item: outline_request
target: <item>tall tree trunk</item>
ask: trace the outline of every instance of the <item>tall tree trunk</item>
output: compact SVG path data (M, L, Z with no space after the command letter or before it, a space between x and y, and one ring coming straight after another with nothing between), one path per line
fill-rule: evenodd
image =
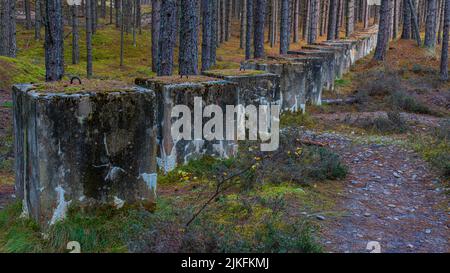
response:
M437 11L437 0L428 0L427 5L427 11L426 22L425 35L424 46L431 49L434 49L436 45L437 21L438 14Z
M121 2L120 11L120 15L121 21L120 19L121 24L120 37L120 66L121 68L124 64L124 40L125 24L125 11L124 7L126 2L123 0Z
M445 4L445 0L440 0L439 9L439 17L438 22L439 22L437 38L437 43L440 44L441 44L442 40L442 34L444 22L444 13L445 7L444 9Z
M242 4L241 16L240 21L240 49L244 49L245 42L246 38L245 39L246 34L246 30L247 6L247 1L245 0L241 0Z
M109 24L111 24L112 26L113 22L113 0L110 0L109 15Z
M210 0L202 0L201 10L202 16L202 54L201 58L202 66L202 71L206 71L210 69L211 65L211 48L212 50L211 43L212 33L214 30L212 24L212 4Z
M300 0L294 0L294 6L293 4L294 10L294 14L293 31L293 42L296 43L299 41L299 16Z
M302 38L305 40L307 40L308 35L309 31L310 13L310 1L312 0L305 0L305 4L303 10L303 27Z
M416 39L418 46L421 46L421 41L419 25L418 21L417 14L415 6L412 1L413 0L406 0L408 3L411 13L412 20L414 33L414 38Z
M271 30L272 30L270 34L270 47L272 48L275 46L277 38L277 32L278 8L277 0L270 0L271 2Z
M101 0L101 18L106 18L106 0Z
M26 29L32 29L31 9L31 7L30 0L24 0L24 7L26 22L25 27L26 25Z
M152 24L151 28L152 42L152 70L153 72L157 72L158 63L159 59L159 37L160 33L161 17L161 0L152 0Z
M374 60L380 61L385 59L389 42L390 14L391 14L390 9L391 6L389 2L392 0L381 0L380 16L380 20L377 43L374 56Z
M231 37L231 30L232 12L232 0L226 0L226 8L225 6L226 12L226 19L225 36L225 41L229 41L229 40Z
M363 26L364 28L368 28L369 26L369 7L368 2L367 0L363 0L363 6L362 4L363 12Z
M338 0L330 0L329 5L329 14L328 25L327 36L327 40L334 40L335 38L336 25L337 15L337 6Z
M97 0L91 0L91 19L92 17L91 23L92 27L91 29L93 34L97 33L96 32L97 26ZM122 0L122 2L124 1L126 0ZM86 0L88 1L90 0Z
M287 54L288 50L289 50L290 38L290 28L289 7L289 0L281 0L281 9L280 36L280 54L282 55Z
M355 12L355 8L354 4L355 2L354 0L350 0L347 2L346 15L346 37L348 37L353 33L354 29ZM335 1L337 0L333 0Z
M79 60L79 54L80 56L79 49L79 42L78 19L78 6L74 4L71 8L72 12L72 64L78 64Z
M46 16L45 29L45 57L46 77L46 81L57 81L61 80L64 74L64 31L63 27L62 4L62 0L46 0L45 3Z
M173 71L174 55L174 48L176 43L177 27L177 0L163 0L161 4L161 21L159 43L159 47L158 76L168 76L172 75Z
M342 17L342 1L344 0L337 0L337 9L336 22L335 27L336 25L335 34L335 39L339 39L340 37L340 24Z
M93 6L92 0L85 0L86 3L85 8L86 8L85 12L86 26L85 24L86 32L86 51L87 57L86 70L87 78L91 78L93 74L93 66L92 45L92 19L93 21L92 14L92 4Z
M308 39L308 44L312 44L316 42L318 34L319 13L320 9L320 1L318 0L311 0L311 10L310 19L311 17L310 24L310 29Z
M0 55L5 56L12 57L16 57L17 46L16 43L16 19L15 21L16 13L16 4L15 0L2 0L0 3Z
M254 0L246 0L247 2L247 20L246 35L246 39L245 58L246 60L250 59L252 54L251 53L252 41L253 33L252 35L253 30L253 26L254 20L253 16L254 8Z
M440 75L441 79L447 81L449 77L448 74L448 53L449 41L450 19L450 0L443 0L445 1L444 8L444 23L443 30L442 51L441 56Z
M401 38L404 39L411 39L411 13L407 0L403 2L403 29Z
M265 18L266 0L255 0L255 4L256 4L255 8L254 29L254 58L260 58L264 57L265 53L264 52L264 34Z
M116 18L115 22L116 28L119 28L120 26L120 10L121 2L124 0L115 0L114 4L115 8L115 18Z
M180 75L197 75L198 73L198 11L197 0L182 0L181 3L181 12L180 21L181 25L180 34L179 59L179 71Z
M218 0L212 0L211 3L211 40L210 61L210 65L213 66L216 64L216 52L218 45L218 35L217 37L218 31Z
M36 40L40 40L41 38L41 19L42 21L41 14L41 0L35 0L35 38Z

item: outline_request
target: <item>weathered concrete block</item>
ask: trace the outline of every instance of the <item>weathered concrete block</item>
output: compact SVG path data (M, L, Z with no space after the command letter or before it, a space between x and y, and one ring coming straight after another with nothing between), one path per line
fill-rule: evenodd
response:
M154 161L156 149L155 110L155 93L147 89L128 86L120 82L90 81L80 85L65 86L61 83L26 85L17 85L13 87L16 171L16 191L18 198L23 198L24 213L30 215L44 226L54 223L64 217L69 204L90 205L114 205L119 207L125 204L138 204L147 205L154 202L156 186L156 165Z
M333 91L334 89L336 64L335 53L330 51L310 49L303 49L299 50L289 51L288 54L295 56L313 57L322 59L322 71L323 75L322 76L323 86L328 90Z
M136 79L136 84L151 89L156 92L157 111L158 143L159 147L158 152L158 165L166 172L173 170L177 165L186 163L190 160L206 155L224 158L235 155L237 151L237 142L229 140L215 140L209 141L205 140L201 137L197 138L192 134L192 140L181 139L176 139L172 134L171 129L173 124L180 117L172 117L172 109L177 105L182 105L186 106L190 109L192 123L195 118L195 98L200 96L203 102L201 106L201 111L203 111L204 107L211 104L218 105L225 113L226 105L238 105L238 91L237 84L228 81L202 76L192 76L182 78L178 77L159 77L147 79ZM203 118L203 124L207 122L208 118ZM224 124L227 117L224 115Z
M345 60L344 65L344 73L348 72L349 71L351 66L356 62L357 58L357 49L356 51L357 45L357 41L343 40L339 40L335 41L325 41L320 44L331 46L343 48L345 57L344 60Z
M323 72L325 65L325 59L318 57L296 55L280 55L282 56L270 57L269 58L288 60L287 61L295 63L300 63L304 64L305 84L305 96L306 102L310 101L309 102L314 105L321 105L321 99L323 88Z
M280 76L280 86L282 106L282 110L287 111L296 112L300 110L304 112L306 108L306 76L307 74L304 62L294 62L281 59L277 60L273 59L272 60L266 59L256 59L254 60L250 60L242 64L243 67L247 69L260 70L268 72Z
M244 105L253 105L257 106L262 105L266 105L281 104L280 82L280 78L278 75L257 70L224 69L226 70L213 70L202 73L207 76L220 78L237 84L238 90L238 103Z
M350 58L349 54L344 48L340 47L321 44L316 44L312 45L307 45L302 48L312 50L317 50L329 53L332 53L334 56L335 62L334 60L335 66L334 65L335 78L337 78L338 79L342 77L345 72L345 68L350 62Z

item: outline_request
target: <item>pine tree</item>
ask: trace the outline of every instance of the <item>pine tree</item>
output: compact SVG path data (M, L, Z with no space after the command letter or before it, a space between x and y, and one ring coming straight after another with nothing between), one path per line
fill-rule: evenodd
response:
M377 43L374 56L374 60L376 60L380 61L385 59L388 45L389 41L390 16L390 5L389 1L392 1L390 0L382 0L381 2L380 15L380 20Z
M289 4L289 0L281 0L281 16L280 21L281 19L280 26L280 54L282 55L287 53L289 49L290 39L290 27Z
M164 0L161 4L160 16L161 22L159 40L159 57L157 70L158 76L168 76L172 75L173 71L174 55L174 48L176 43L177 25L177 0Z
M180 75L197 75L198 73L198 11L197 0L184 0L180 2L181 6L181 14L180 19L181 25L180 34L179 57L179 71Z
M264 57L265 53L264 52L264 34L265 18L266 0L255 0L255 4L256 4L255 8L254 29L254 58L260 58Z
M64 75L64 30L63 25L62 4L62 0L46 0L45 3L46 16L45 25L45 57L46 77L46 81L60 81Z
M431 49L434 49L436 45L437 23L437 16L438 18L437 9L437 0L428 0L427 5L427 13L426 20L425 35L424 46Z
M444 23L443 30L442 51L441 56L440 75L441 79L447 81L449 77L448 74L448 53L449 41L450 19L450 0L443 0L445 1L444 8Z
M0 3L0 55L5 56L11 57L15 57L17 49L16 40L16 22L15 18L16 14L16 5L15 0L2 0Z

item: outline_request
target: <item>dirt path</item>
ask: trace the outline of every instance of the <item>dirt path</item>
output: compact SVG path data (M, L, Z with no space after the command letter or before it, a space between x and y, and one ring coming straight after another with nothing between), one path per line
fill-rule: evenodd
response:
M344 192L337 202L336 211L343 212L344 216L326 217L322 224L322 232L321 236L326 250L330 252L367 252L366 247L369 241L376 241L380 243L382 252L446 252L450 250L449 240L450 236L449 209L448 198L439 187L439 180L436 174L432 172L424 161L415 153L391 144L386 145L370 144L356 144L351 138L336 134L323 134L316 136L316 140L328 143L331 149L339 153L349 168L349 174L345 182Z

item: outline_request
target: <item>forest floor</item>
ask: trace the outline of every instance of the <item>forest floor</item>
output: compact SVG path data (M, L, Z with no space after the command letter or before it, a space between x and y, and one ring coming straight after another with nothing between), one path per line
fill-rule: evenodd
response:
M296 137L310 139L324 144L328 150L334 152L347 167L348 173L344 179L320 179L306 183L297 182L268 184L249 191L238 192L236 188L216 200L194 231L180 235L185 229L186 216L193 212L184 208L197 208L212 194L214 186L198 174L206 170L204 165L190 166L162 179L159 188L159 211L152 216L132 215L119 213L114 223L131 222L137 227L136 219L149 219L160 225L158 232L149 232L150 228L144 224L145 232L136 237L128 238L124 249L122 242L102 242L94 246L89 240L92 236L117 235L106 224L100 228L90 226L92 219L83 223L76 216L68 222L75 227L63 226L57 234L66 237L56 238L50 245L50 251L65 251L63 242L78 236L90 251L128 251L143 252L200 251L247 251L246 247L252 247L252 251L284 251L369 252L366 248L369 241L379 241L382 252L450 252L449 187L450 165L450 84L438 81L439 56L416 46L413 41L396 41L391 44L386 63L373 63L370 55L357 63L348 74L336 82L336 91L323 94L325 98L356 98L354 104L309 106L307 115L293 114L282 117L283 126L298 129ZM40 81L43 76L42 46L32 39L32 31L19 30L24 39L19 39L20 52L17 60L1 58L0 89L0 212L6 211L14 201L14 192L12 118L12 101L8 86L13 82ZM126 66L118 67L117 38L111 38L113 27L107 26L100 29L94 42L94 70L97 78L117 78L131 82L135 77L152 75L148 69L150 56L144 58L142 52L150 52L149 31L144 29L135 48L128 40L126 51ZM15 223L14 232L0 230L0 251L38 251L41 241L35 239L42 235L33 227ZM239 40L235 36L218 50L218 68L236 67L243 58L243 51L239 49ZM207 238L210 231L217 231L213 224L239 229L237 239L225 236L221 247L217 249L217 238ZM280 241L298 231L303 234L296 247ZM83 75L83 58L79 65L67 65L68 74ZM256 234L261 230L275 229L286 232L280 237ZM271 218L283 209L282 218L287 224L299 228L290 231L278 218ZM264 238L264 246L246 245L244 239L255 242ZM309 240L315 237L322 248ZM221 233L230 236L226 228L221 228ZM310 228L302 228L305 222L312 227L310 235ZM0 214L0 227L5 221ZM215 221L203 222L209 217ZM192 239L203 237L202 241ZM14 239L22 245L14 244Z

